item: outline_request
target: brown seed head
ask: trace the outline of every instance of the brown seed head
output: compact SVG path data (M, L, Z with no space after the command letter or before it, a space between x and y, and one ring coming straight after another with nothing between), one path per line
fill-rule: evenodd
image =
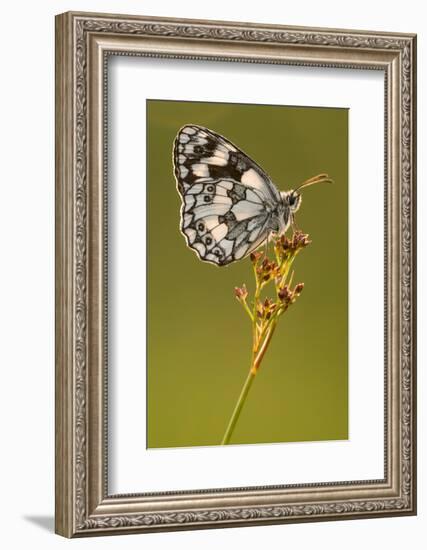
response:
M235 295L238 300L244 300L247 298L248 294L247 288L246 287L244 283L243 286L241 288L237 287L234 288Z
M289 304L292 298L292 294L288 286L286 284L284 287L279 290L278 295L279 299L285 304Z
M261 252L253 252L250 254L250 258L252 262L252 263L257 264L260 259L263 255L263 253Z
M271 299L270 298L266 298L264 302L264 306L265 308L269 308L271 307L273 303Z
M294 290L294 294L299 296L301 293L304 287L304 283L299 283L295 286Z
M292 240L292 248L295 250L302 248L310 244L309 238L308 234L304 234L303 232L299 231L298 231L294 233Z

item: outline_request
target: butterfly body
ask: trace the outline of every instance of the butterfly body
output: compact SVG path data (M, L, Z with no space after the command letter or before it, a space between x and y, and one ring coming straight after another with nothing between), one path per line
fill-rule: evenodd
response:
M181 127L175 139L173 156L177 188L182 200L180 229L186 239L188 246L196 252L201 260L224 266L245 257L261 245L271 233L284 234L293 221L293 215L298 209L301 203L301 195L296 191L279 192L267 174L251 159L227 139L206 128L192 124Z

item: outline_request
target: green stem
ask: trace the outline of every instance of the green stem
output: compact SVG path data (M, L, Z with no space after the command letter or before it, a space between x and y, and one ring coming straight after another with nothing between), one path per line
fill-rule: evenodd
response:
M253 332L253 351L257 346L258 339L257 328L258 327L257 320L257 307L261 290L260 284L255 269L256 288L255 288L253 304L252 322Z
M276 326L275 322L262 337L262 342L258 349L254 350L251 368L246 379L226 430L221 445L227 445L229 442L239 417L250 388L255 377L273 335Z
M230 420L223 438L221 444L222 445L227 445L229 442L241 412L244 403L248 393L256 374L251 368L244 384L237 402Z
M276 322L274 322L268 330L263 337L261 345L254 359L252 369L251 369L255 374L259 368L262 360L268 347L275 330L276 326Z
M254 318L252 313L246 301L246 299L245 299L241 301L243 306L248 314L252 322L254 322Z
M286 264L285 269L280 282L279 287L283 287L286 282L289 272L295 258L296 254L295 254L287 261L287 266Z

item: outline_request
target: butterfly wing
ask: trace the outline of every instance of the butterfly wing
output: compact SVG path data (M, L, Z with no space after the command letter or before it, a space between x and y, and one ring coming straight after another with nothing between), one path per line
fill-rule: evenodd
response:
M196 251L200 259L222 266L244 257L257 248L268 236L274 209L280 200L279 193L265 172L244 153L223 137L205 128L194 125L186 125L179 131L174 144L174 164L178 190L182 198L181 219L181 230L185 236L189 247Z

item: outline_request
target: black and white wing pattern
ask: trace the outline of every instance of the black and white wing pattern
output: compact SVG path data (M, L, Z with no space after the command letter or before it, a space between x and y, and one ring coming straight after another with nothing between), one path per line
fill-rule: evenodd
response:
M275 210L280 201L280 194L266 173L244 153L223 137L204 127L190 124L180 128L174 143L174 165L178 191L182 198L181 219L181 230L187 240L187 245L195 251L201 260L223 266L246 256L260 245L269 235Z

